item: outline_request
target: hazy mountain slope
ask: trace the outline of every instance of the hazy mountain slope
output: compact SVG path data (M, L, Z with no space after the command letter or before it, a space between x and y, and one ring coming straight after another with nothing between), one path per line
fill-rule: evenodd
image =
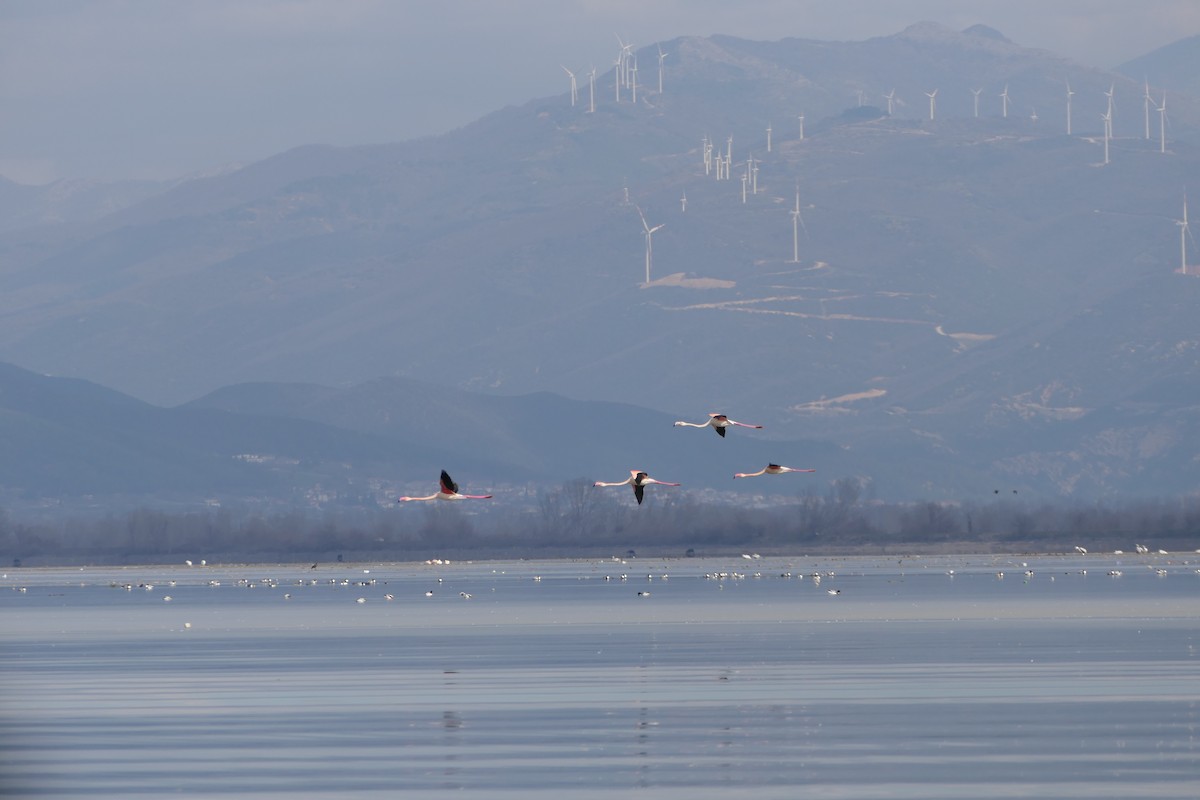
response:
M738 430L722 440L711 431L675 429L669 416L628 405L574 401L545 393L521 397L494 397L392 378L343 389L297 384L233 385L184 407L164 410L85 381L40 375L0 363L0 505L25 511L52 504L67 512L84 508L101 511L143 504L189 508L214 504L265 509L367 507L390 503L400 491L420 492L435 485L439 469L449 469L460 481L498 492L501 503L536 503L537 489L554 489L568 480L622 479L632 467L684 482L692 491L786 495L807 488L820 492L852 465L831 447L820 443L771 440L759 433ZM821 475L806 480L772 481L748 487L735 486L731 472L756 470L769 461L820 465Z
M1200 33L1184 38L1120 65L1116 71L1134 80L1147 82L1152 86L1174 93L1178 92L1195 97L1200 94ZM1152 95L1156 101L1161 101L1161 94L1156 92Z
M149 181L125 181L110 183L79 180L61 180L47 185L33 186L20 184L0 176L0 233L7 233L27 228L41 228L66 224L86 224L111 215L140 202L164 190L166 184Z
M675 417L629 404L572 400L548 393L511 397L485 395L403 379L380 379L340 390L301 385L247 384L227 387L189 404L187 408L214 408L262 416L290 416L445 450L453 461L472 455L515 465L520 473L492 475L497 484L513 482L523 474L538 477L540 485L552 487L572 479L607 480L624 478L630 469L645 469L668 480L680 480L693 489L734 491L733 471L755 471L770 461L801 466L820 466L820 476L811 482L820 491L829 481L853 473L854 463L828 444L814 441L784 441L766 431L735 430L722 439L710 430L674 428ZM780 481L757 486L758 491L791 493L806 487L803 483ZM707 419L707 406L683 417L695 423Z
M229 384L266 381L355 386L382 375L505 395L540 392L661 409L738 409L786 439L827 442L830 454L851 454L844 473L870 475L884 494L954 497L1000 476L1057 491L1110 492L1088 437L1142 426L1133 397L1166 379L1198 385L1191 303L1198 281L1176 271L1183 186L1200 177L1200 104L1188 95L1173 96L1166 146L1144 136L1140 80L1082 67L979 28L961 34L928 23L864 42L749 42L724 36L662 43L671 54L662 94L643 84L635 106L626 87L618 105L611 72L598 76L595 114L559 95L501 111L445 136L394 145L298 149L227 175L185 183L147 202L47 239L26 230L1 238L0 357L106 383L159 403L179 403ZM1046 395L1068 394L1077 418L1032 418L998 412ZM1187 452L1168 448L1146 458L1165 475L1190 476ZM705 142L734 162L725 181L705 167ZM1101 119L1112 86L1116 102L1107 166ZM1074 452L1068 475L1046 483L1044 462ZM645 241L639 207L654 233L651 284L645 278ZM1161 490L1148 461L1128 491ZM542 458L515 436L509 453L531 465ZM793 206L800 192L799 262L793 263ZM1066 80L1073 90L1073 136L1066 136ZM498 418L485 414L459 431L487 431ZM1160 408L1163 418L1186 419L1186 405ZM1004 118L999 94L1007 87L1012 103ZM925 93L937 89L935 120ZM667 441L648 455L669 457Z
M308 496L321 491L334 496L352 494L360 503L374 500L369 478L390 482L413 463L425 467L446 461L444 452L409 442L337 429L332 426L278 416L256 416L199 408L171 409L157 408L85 381L43 376L0 363L0 441L5 458L0 459L0 486L5 496L23 504L57 496L72 504L89 495L99 506L111 506L122 498L128 503L176 501L194 506L205 502L254 502L266 506L310 505ZM459 460L465 469L496 469L488 460L469 456Z

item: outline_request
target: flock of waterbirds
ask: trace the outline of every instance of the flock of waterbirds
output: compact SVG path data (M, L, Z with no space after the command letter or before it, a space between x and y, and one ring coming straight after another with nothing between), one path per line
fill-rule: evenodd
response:
M948 580L988 579L1029 584L1064 577L1086 579L1090 566L1098 566L1109 579L1123 578L1126 569L1140 569L1158 579L1187 572L1200 576L1200 563L1190 553L1177 554L1136 543L1134 552L1091 553L1080 545L1072 553L1037 556L1000 555L839 557L766 556L754 553L698 559L697 568L682 576L674 574L685 564L695 563L689 558L639 558L632 554L601 559L573 559L560 562L458 562L434 557L421 564L349 564L275 565L282 574L263 574L259 566L210 564L205 560L185 562L186 566L118 568L119 573L153 573L151 580L112 579L112 568L80 567L78 586L105 585L86 581L88 573L103 575L111 589L147 593L159 602L189 605L196 591L231 589L271 594L284 601L320 600L324 592L344 592L348 602L363 606L373 600L390 603L408 600L423 602L449 597L463 602L484 591L493 598L507 597L514 586L525 583L542 584L546 571L554 583L595 581L620 586L635 586L637 598L650 598L653 584L669 585L672 580L713 582L718 590L746 581L769 580L801 581L829 596L842 596L844 588L861 587L863 579L902 581L911 577L944 575ZM12 583L11 590L26 595L30 586ZM21 575L33 578L38 573L21 571ZM3 574L0 578L7 581L18 576Z
M471 499L491 499L493 495L477 495L461 493L458 485L444 468L441 472L439 490L425 497L402 496L397 499L397 503L432 501L455 501ZM659 480L651 477L643 470L631 469L629 477L621 481L611 482L595 481L593 487L631 486L637 503L643 504L645 488L650 485L660 485L678 487L680 483ZM763 429L761 425L744 423L733 420L723 413L710 413L707 420L697 423L682 421L675 421L674 427L712 428L722 439L726 436L726 430L732 426L754 429ZM815 469L792 468L772 463L756 472L740 472L734 474L734 479L791 473L814 473Z

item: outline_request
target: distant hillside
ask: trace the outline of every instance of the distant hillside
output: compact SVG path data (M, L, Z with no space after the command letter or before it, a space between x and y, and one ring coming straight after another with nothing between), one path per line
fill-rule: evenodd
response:
M371 480L393 481L414 463L428 469L447 460L446 454L411 443L351 432L308 421L195 408L167 409L155 407L85 381L45 376L0 363L0 505L29 507L57 501L67 507L121 508L129 505L175 503L184 507L231 503L270 508L318 507L326 496L345 502L369 503L375 501ZM491 468L487 460L465 457L458 462L465 469Z
M1200 33L1177 41L1118 66L1116 71L1132 79L1146 81L1152 86L1193 97L1200 96ZM1156 100L1161 98L1155 94Z
M94 381L169 406L238 384L316 384L353 390L281 387L216 395L217 401L408 441L447 455L489 458L497 474L581 475L679 458L680 437L621 408L653 409L660 417L724 409L767 425L771 438L800 443L838 475L862 476L882 497L960 500L1008 483L1028 494L1093 498L1193 491L1199 477L1192 398L1200 394L1197 254L1181 273L1180 232L1184 185L1200 184L1200 100L1172 92L1165 140L1143 123L1143 78L1094 70L979 27L960 32L923 22L896 34L858 42L683 37L667 43L663 93L642 74L636 95L610 71L596 75L596 110L560 95L505 109L442 137L357 148L304 147L219 176L189 181L97 219L0 233L0 358ZM599 402L594 422L563 397ZM1101 122L1113 96L1112 138ZM654 231L647 283L647 226Z
M0 505L25 510L61 503L63 510L117 510L141 504L184 508L214 505L277 510L349 507L363 509L389 504L399 492L427 493L444 467L462 481L498 492L498 504L535 506L538 492L574 480L623 479L631 468L646 469L685 483L692 490L726 495L790 494L808 488L821 492L850 465L827 445L773 440L740 430L722 440L711 431L675 429L669 416L628 405L573 401L546 393L522 397L493 397L390 378L342 390L312 385L245 385L228 387L184 407L164 410L82 380L44 376L0 363ZM738 487L731 473L756 470L770 461L821 465L820 477Z
M816 441L787 441L769 433L736 430L722 439L712 431L674 428L675 417L628 404L594 401L575 401L549 393L507 397L482 394L395 378L376 380L341 390L302 385L250 384L227 387L185 407L212 408L264 416L282 416L315 421L358 432L382 435L445 451L451 463L478 456L514 467L508 473L492 476L496 483L520 483L520 475L534 476L543 488L576 479L600 480L623 479L634 467L675 477L690 488L725 492L742 491L732 481L732 472L757 470L770 461L801 466L821 465L813 488L822 489L828 482L853 473L853 463L827 443ZM750 487L750 492L791 493L804 489L806 484L785 481ZM709 408L692 410L688 421L706 421Z
M41 186L26 186L0 176L0 234L30 228L85 224L113 214L143 201L167 189L167 184L148 181L129 181L110 183L76 180L64 180Z

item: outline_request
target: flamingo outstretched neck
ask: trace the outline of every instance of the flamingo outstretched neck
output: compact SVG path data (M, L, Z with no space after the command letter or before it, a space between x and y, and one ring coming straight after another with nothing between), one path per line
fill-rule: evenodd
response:
M460 493L457 485L446 471L441 470L439 491L427 496L419 497L401 496L396 502L430 501L437 500L448 500L446 501L469 499L491 499L493 495L469 495Z
M727 415L718 413L710 413L707 421L700 423L694 423L683 421L676 421L673 426L680 427L694 427L699 428L712 427L719 436L724 437L726 428L730 426L736 426L756 429L760 429L764 426L758 425L748 424L729 419Z
M783 466L775 464L769 464L760 471L751 473L735 473L734 478L744 478L755 477L763 475L775 475L787 473L815 473L816 469L800 469Z
M643 502L645 486L652 484L671 486L678 486L682 484L662 481L652 478L645 471L635 470L630 470L630 477L623 481L617 482L604 482L598 481L593 484L594 487L607 487L631 485L633 489L636 500L639 505Z

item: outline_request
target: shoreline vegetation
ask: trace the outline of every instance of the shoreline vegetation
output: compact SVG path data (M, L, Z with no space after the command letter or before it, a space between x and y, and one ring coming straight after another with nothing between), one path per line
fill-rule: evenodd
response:
M824 495L804 494L772 507L742 507L668 493L648 494L646 505L639 507L577 481L541 493L532 507L428 503L417 509L375 508L273 513L221 509L175 512L144 508L97 517L32 522L15 519L0 507L0 566L167 564L204 559L210 564L393 561L640 557L669 558L737 556L745 552L767 556L1075 553L1079 547L1091 553L1193 553L1200 547L1200 496L1104 502L1026 501L1006 496L973 503L888 503L864 499L860 483L838 480Z

